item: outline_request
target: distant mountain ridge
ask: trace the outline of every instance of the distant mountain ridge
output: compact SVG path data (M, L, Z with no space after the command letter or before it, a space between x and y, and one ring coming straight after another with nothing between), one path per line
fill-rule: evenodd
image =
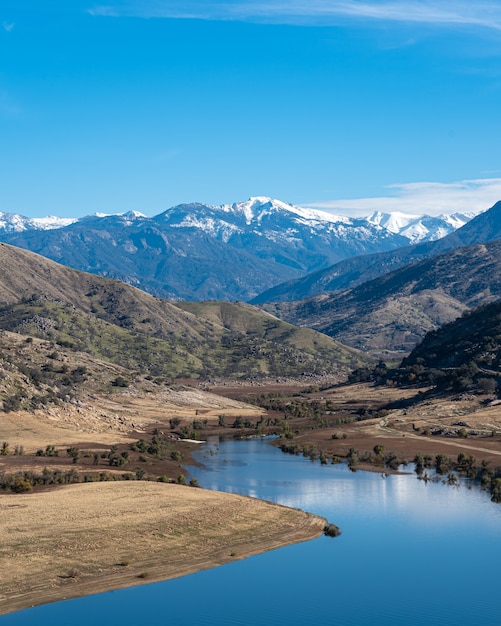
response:
M429 241L435 241L442 238L460 228L470 221L476 214L472 212L464 213L441 214L437 216L419 215L411 215L399 212L383 213L377 210L366 218L369 223L382 226L391 232L396 233L407 238L411 244Z
M335 216L325 212L295 206L265 197L257 197L230 205L213 206L197 203L179 205L150 218L136 211L115 215L94 214L68 223L51 218L31 219L0 213L0 240L33 251L70 267L121 280L158 296L182 300L204 300L208 299L249 300L273 286L352 257L397 249L407 245L410 239L395 231L395 219L391 230L377 222L373 213L372 220ZM453 228L461 221L452 217L447 225L445 218L437 221L435 233L445 228ZM410 229L408 220L400 230Z
M472 212L462 213L443 213L437 216L407 214L402 212L387 212L376 211L356 222L365 221L374 226L380 226L395 234L403 236L411 243L436 240L461 227L476 215ZM201 206L225 213L240 213L245 217L247 226L254 221L259 224L269 208L281 208L295 214L300 218L311 221L352 224L353 218L336 215L317 209L304 208L262 196L252 197L247 201L221 205L207 205L200 203L193 203L179 206ZM103 218L123 218L124 224L140 218L153 219L138 211L131 210L123 213L111 214L97 212L80 218L63 218L49 215L41 218L32 218L13 213L0 212L0 232L20 232L30 230L51 230L65 227L76 222L93 220ZM203 228L215 226L209 222L188 219L181 226L198 226ZM161 213L166 214L173 209Z
M329 267L288 282L275 286L250 301L255 304L278 302L296 301L322 294L354 288L366 282L408 265L460 247L493 241L501 238L501 200L492 207L473 218L463 226L440 239L402 247L395 250L348 258Z
M28 230L48 230L62 228L78 221L78 218L62 218L54 216L48 216L40 218L30 218L17 214L0 212L0 233L20 232Z

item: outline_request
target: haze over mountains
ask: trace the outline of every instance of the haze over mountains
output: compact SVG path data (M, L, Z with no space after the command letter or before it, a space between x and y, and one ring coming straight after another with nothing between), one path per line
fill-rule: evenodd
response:
M197 203L176 206L150 219L135 211L106 217L98 214L77 220L63 220L59 218L23 218L17 215L0 213L0 240L36 252L70 267L122 280L161 297L189 300L223 299L232 300L249 300L275 285L355 256L393 250L406 246L409 242L434 240L466 223L472 216L467 213L434 217L375 213L365 220L335 216L325 212L297 207L264 196L231 205L211 206Z

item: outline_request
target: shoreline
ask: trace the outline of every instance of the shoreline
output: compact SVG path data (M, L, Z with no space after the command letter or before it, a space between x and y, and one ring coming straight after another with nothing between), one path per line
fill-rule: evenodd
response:
M115 483L94 483L70 485L52 491L15 495L0 495L0 529L3 539L0 551L0 615L40 605L183 576L288 545L316 538L323 534L326 519L302 511L248 497L170 484L135 482Z

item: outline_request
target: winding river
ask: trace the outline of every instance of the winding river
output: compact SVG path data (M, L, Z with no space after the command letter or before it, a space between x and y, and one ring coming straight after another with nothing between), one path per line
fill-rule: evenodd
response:
M457 487L419 481L414 474L383 477L376 473L352 472L344 465L324 466L296 456L285 455L261 439L207 443L196 453L204 468L191 468L202 487L254 496L317 513L340 526L344 534L334 539L323 537L178 579L40 607L0 617L0 626L41 624L81 626L93 624L145 626L242 625L282 625L385 626L438 625L501 626L501 605L499 601L501 542L501 506L491 503L487 494L463 482Z

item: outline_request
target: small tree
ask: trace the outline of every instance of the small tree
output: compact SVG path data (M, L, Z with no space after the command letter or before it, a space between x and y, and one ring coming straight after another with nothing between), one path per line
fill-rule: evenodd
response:
M180 425L181 421L179 418L175 417L176 418L172 418L169 420L169 424L172 431L173 430L177 428Z
M76 447L71 447L66 450L68 456L72 458L74 464L76 464L78 460L80 457L80 450Z
M122 376L117 376L112 382L112 386L120 387L125 388L129 386L129 384L127 380Z
M14 480L11 486L11 490L15 493L24 493L28 492L32 490L32 486L30 481L26 477L22 476L17 476Z
M497 385L496 381L492 378L480 378L477 382L477 388L479 392L483 394L490 395L496 393Z

